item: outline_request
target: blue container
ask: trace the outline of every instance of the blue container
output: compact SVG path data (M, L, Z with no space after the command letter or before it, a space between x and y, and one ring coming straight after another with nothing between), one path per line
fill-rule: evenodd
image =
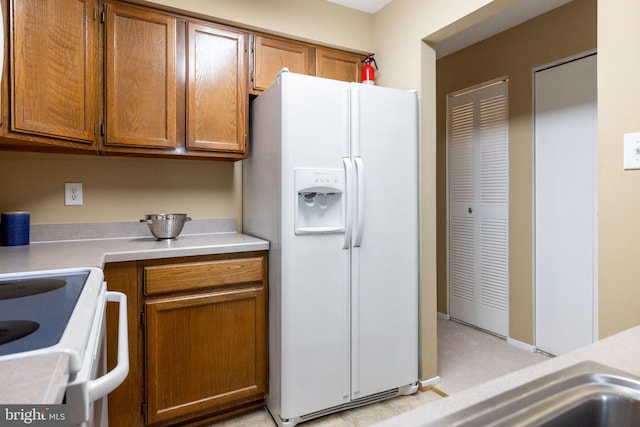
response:
M4 246L15 246L28 245L30 237L30 212L8 212L6 213L2 213L0 219L0 243Z

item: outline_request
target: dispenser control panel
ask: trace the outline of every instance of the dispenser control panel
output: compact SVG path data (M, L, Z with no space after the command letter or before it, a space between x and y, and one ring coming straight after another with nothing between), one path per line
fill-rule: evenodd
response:
M335 192L344 192L344 171L340 169L317 169L295 168L295 185L297 191L305 191L311 189L316 192L322 192L326 193Z

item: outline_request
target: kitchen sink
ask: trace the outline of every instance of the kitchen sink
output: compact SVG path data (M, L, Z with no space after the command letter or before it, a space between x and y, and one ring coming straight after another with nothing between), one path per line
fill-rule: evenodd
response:
M527 426L562 427L574 426L589 427L615 426L617 427L640 426L640 378L599 363L588 361L571 366L530 382L465 409L427 424L431 427L446 426Z

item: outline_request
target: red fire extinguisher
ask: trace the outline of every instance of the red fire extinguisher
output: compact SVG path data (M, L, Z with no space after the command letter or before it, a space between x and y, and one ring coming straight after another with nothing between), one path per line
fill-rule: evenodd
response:
M370 52L367 57L362 60L363 65L362 70L362 80L361 78L363 84L374 85L375 83L375 74L374 67L372 66L372 62L376 70L378 69L377 64L374 58L374 54Z

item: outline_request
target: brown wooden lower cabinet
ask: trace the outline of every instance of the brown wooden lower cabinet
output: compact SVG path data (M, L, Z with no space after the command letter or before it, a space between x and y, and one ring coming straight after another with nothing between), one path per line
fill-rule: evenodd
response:
M105 275L109 289L123 291L128 295L129 317L130 374L124 384L109 395L109 424L133 426L144 425L197 425L239 413L262 405L267 386L267 252L243 253L106 264ZM115 337L116 309L108 312L108 363L110 369L115 363L116 345L109 345Z

